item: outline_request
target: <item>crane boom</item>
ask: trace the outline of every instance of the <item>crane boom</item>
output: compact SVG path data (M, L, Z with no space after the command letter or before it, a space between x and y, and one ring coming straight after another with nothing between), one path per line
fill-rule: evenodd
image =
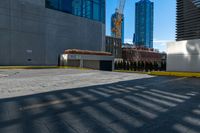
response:
M123 14L126 0L119 0L119 7L117 8L117 12L121 14Z

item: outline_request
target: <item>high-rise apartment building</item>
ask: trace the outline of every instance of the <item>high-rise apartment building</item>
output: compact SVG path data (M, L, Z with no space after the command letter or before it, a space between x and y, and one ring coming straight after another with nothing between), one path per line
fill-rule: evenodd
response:
M177 22L176 29L177 27L176 33L176 37L177 41L185 40L200 39L200 0L177 0Z
M153 22L154 6L153 2L152 2L148 0L140 0L140 1L136 3L135 16L135 33L134 38L133 40L135 45L140 47L153 48Z

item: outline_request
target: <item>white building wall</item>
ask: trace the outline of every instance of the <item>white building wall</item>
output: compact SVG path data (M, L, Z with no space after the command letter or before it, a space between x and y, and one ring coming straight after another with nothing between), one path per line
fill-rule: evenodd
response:
M167 44L167 71L176 71L193 72L200 72L200 39L196 40L191 40L185 41L171 42Z

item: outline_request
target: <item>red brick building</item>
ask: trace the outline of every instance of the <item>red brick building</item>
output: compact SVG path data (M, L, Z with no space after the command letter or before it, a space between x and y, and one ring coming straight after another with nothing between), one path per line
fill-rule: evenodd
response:
M152 49L144 48L137 47L133 48L122 48L122 56L123 60L134 62L142 61L145 62L161 62L162 60L162 54Z

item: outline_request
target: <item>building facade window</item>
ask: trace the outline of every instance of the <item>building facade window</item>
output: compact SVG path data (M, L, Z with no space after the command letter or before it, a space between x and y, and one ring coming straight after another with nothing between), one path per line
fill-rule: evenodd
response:
M63 12L70 13L70 14L86 18L90 19L104 23L105 23L105 0L46 0L46 8L48 8L61 11Z
M200 0L177 0L177 15L176 22L177 20L176 29L176 40L178 41L187 40L200 39Z

